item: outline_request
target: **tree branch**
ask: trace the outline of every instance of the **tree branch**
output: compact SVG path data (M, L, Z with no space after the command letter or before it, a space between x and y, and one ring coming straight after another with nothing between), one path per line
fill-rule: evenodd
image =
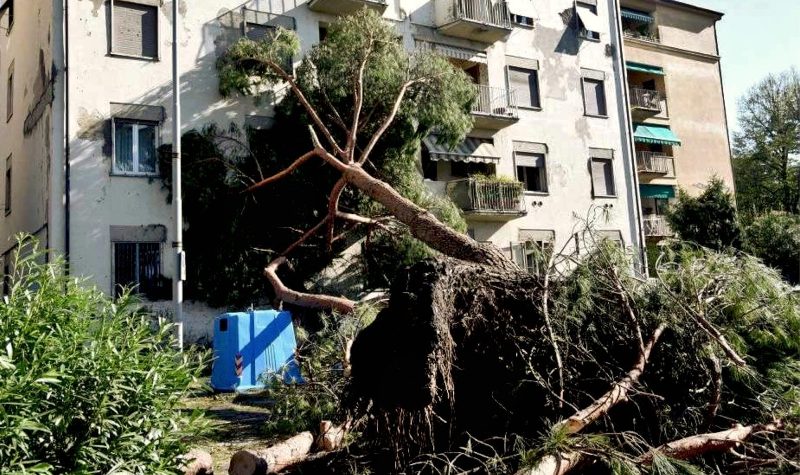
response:
M639 457L638 462L645 465L651 465L657 453L674 459L687 460L697 457L709 452L727 451L743 443L753 435L765 432L777 432L783 428L783 424L780 420L767 424L760 424L748 426L737 424L735 428L713 433L700 434L676 440L663 445L650 451Z
M356 138L359 126L360 115L363 107L363 81L364 73L373 45L373 40L370 39L369 45L364 54L364 58L360 65L355 81L354 106L351 129L348 135L348 141L346 149L348 154L347 163L353 162L355 151Z
M339 199L347 184L347 182L342 178L336 182L329 198L328 207L328 214L326 238L326 247L328 252L331 252L333 242L335 226L335 220L337 216Z
M257 189L279 180L290 174L308 160L313 157L319 155L318 149L315 149L306 153L298 158L285 169L246 188L243 192L251 192Z
M372 150L393 121L402 103L402 101L409 87L419 80L411 80L402 85L389 114L379 128L373 135L362 153L358 163L363 164L368 158Z
M265 268L264 273L271 284L278 300L307 308L323 309L334 310L345 314L350 313L355 309L356 302L345 298L326 295L311 294L299 292L291 289L286 286L277 275L277 269L288 261L282 256L274 260Z
M666 328L666 324L660 324L653 333L645 345L632 369L627 373L623 379L615 383L612 389L597 399L587 407L570 417L562 423L566 429L568 433L575 433L580 431L590 424L607 414L612 407L628 398L628 393L641 376L650 357L652 350L660 338Z

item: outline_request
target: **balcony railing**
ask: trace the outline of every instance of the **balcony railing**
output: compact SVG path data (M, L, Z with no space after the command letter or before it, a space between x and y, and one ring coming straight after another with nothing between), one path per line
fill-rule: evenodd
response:
M657 33L649 32L645 33L638 31L627 29L623 30L623 35L628 38L638 39L640 40L658 43L660 43L660 39Z
M636 152L637 162L637 168L640 173L646 173L666 175L672 174L673 159L674 158L662 152L638 151Z
M662 237L671 236L672 232L665 217L658 215L653 215L649 216L645 216L643 219L644 234L648 237Z
M514 120L518 118L517 107L514 91L503 88L493 87L482 85L476 85L477 99L472 108L474 114L489 116L503 119Z
M525 215L524 196L522 183L514 182L493 181L473 178L450 181L447 186L448 194L459 207L466 212L471 213L518 216Z
M631 106L636 109L642 109L658 113L662 112L662 96L658 91L639 88L630 88L630 96Z
M435 21L440 32L449 36L454 36L487 43L493 43L509 34L512 30L513 26L510 13L505 0L435 0Z
M456 11L456 17L459 19L477 22L495 26L502 28L512 28L509 11L505 1L492 2L491 0L454 0Z

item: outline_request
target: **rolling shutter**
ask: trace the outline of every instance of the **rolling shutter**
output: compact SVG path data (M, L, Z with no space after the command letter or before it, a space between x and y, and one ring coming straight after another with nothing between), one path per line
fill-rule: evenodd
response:
M520 106L529 107L540 107L538 84L535 70L522 69L517 67L508 66L508 77L509 87L516 94L517 102Z
M158 9L154 6L122 1L113 1L113 53L141 57L154 58L158 57Z
M583 83L585 106L585 112L589 115L596 115L605 116L607 113L603 82L595 79L584 78Z

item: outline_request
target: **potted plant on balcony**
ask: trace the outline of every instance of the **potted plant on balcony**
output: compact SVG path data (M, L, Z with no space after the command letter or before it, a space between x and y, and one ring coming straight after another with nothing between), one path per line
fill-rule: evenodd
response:
M523 185L514 178L501 175L473 174L468 178L476 184L474 193L480 193L483 202L487 202L493 204L493 208L504 211L516 210L519 209L519 200L523 190Z

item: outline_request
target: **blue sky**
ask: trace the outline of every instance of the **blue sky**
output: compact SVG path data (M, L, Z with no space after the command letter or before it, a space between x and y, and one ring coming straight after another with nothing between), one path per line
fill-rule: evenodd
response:
M777 73L788 69L793 66L800 68L800 0L684 0L690 3L726 13L718 25L718 34L729 123L732 131L737 129L736 113L738 100L753 85L769 73Z

